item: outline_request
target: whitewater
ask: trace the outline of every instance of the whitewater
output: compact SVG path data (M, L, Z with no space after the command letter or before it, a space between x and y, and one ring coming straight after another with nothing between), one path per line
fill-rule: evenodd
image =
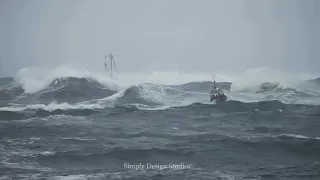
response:
M156 71L149 73L119 73L116 80L109 79L106 72L96 72L68 66L62 66L57 68L33 67L20 69L14 77L0 78L0 175L0 179L187 179L320 179L320 157L320 121L320 74L299 73L266 67L250 69L242 73L212 72L172 72ZM228 98L227 102L221 104L209 103L209 94L212 84L212 76L214 76L218 86L224 91ZM124 164L156 164L162 167L169 167L168 164L184 164L188 169L177 168L132 170L124 168Z

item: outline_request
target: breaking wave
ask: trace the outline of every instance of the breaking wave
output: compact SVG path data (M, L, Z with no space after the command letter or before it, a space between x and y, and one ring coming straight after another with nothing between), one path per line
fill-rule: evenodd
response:
M8 119L13 119L9 117L21 118L64 114L75 115L79 114L79 110L85 110L85 114L91 114L95 113L100 109L120 107L125 109L128 108L132 110L161 110L178 107L188 107L203 103L204 107L209 106L208 98L212 83L210 80L211 76L206 74L191 74L156 72L145 76L122 74L117 81L106 78L101 74L94 74L87 71L78 71L65 67L55 69L41 68L34 67L20 70L14 78L0 78L0 114ZM283 104L320 104L320 84L318 80L303 80L309 76L297 78L293 81L281 72L266 68L260 68L248 71L242 76L233 78L219 74L216 77L219 87L224 90L230 101L220 107L228 106L229 109L248 107L258 102L265 102L273 106L280 103L280 106L286 106ZM265 78L255 79L254 75L258 75ZM267 76L269 71L275 76ZM282 79L275 79L276 75L282 77ZM170 79L174 79L165 83L165 79Z

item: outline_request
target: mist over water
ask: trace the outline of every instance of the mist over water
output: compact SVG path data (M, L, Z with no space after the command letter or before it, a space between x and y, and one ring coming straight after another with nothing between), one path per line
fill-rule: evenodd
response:
M130 1L108 1L96 0L92 2L71 0L72 1L43 1L28 2L20 1L1 1L1 21L3 25L0 35L2 40L0 52L1 76L14 76L20 69L35 66L41 66L53 68L68 65L78 68L85 68L92 72L103 71L103 59L105 54L111 52L115 55L120 72L149 73L156 71L211 73L219 72L242 73L250 69L262 67L268 67L302 73L317 72L319 65L319 60L320 55L316 48L320 42L318 33L320 29L319 22L319 3L315 0L304 2L298 0L270 1L257 2L253 0L227 1L210 0L192 1L168 1L150 2L146 0Z
M138 0L132 1L80 0L12 1L2 0L0 4L0 134L0 179L177 179L258 179L320 180L320 132L320 73L319 33L320 3L316 0L270 0L266 1L244 0L158 1ZM117 79L110 79L104 67L104 54L114 53L117 66ZM227 101L222 103L210 102L209 94L212 87L212 75L227 97Z

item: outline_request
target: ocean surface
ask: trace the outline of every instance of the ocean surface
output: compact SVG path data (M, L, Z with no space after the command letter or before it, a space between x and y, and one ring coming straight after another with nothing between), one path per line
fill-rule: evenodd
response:
M239 83L223 82L218 83L229 98L227 102L218 104L209 103L210 81L195 81L183 83L167 84L144 82L119 86L114 83L103 82L96 78L71 76L51 77L43 81L30 78L24 73L13 78L0 78L0 180L15 179L48 179L52 180L69 179L128 179L132 180L155 179L189 179L200 180L204 179L233 180L243 179L248 180L320 180L320 80L301 81L294 86L271 82L262 82L249 87L239 88Z

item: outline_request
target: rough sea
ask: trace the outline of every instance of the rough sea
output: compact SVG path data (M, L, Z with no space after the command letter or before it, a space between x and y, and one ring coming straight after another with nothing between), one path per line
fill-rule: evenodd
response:
M217 80L218 84L225 92L228 97L228 102L216 104L209 102L209 94L212 84L210 76L203 80L201 78L189 80L187 76L182 77L181 83L157 83L147 80L143 82L127 80L126 85L120 85L115 81L102 80L89 74L82 75L71 73L48 74L46 70L36 76L36 69L22 69L14 78L0 78L0 180L27 179L34 180L43 179L56 180L65 179L69 180L78 179L98 180L103 179L119 179L136 180L151 179L158 180L163 179L178 180L182 179L203 180L207 179L232 180L320 180L320 79L302 80L289 78L293 83L263 81L252 81L253 76L247 77L242 81L224 82ZM165 79L177 79L178 74L169 74Z

